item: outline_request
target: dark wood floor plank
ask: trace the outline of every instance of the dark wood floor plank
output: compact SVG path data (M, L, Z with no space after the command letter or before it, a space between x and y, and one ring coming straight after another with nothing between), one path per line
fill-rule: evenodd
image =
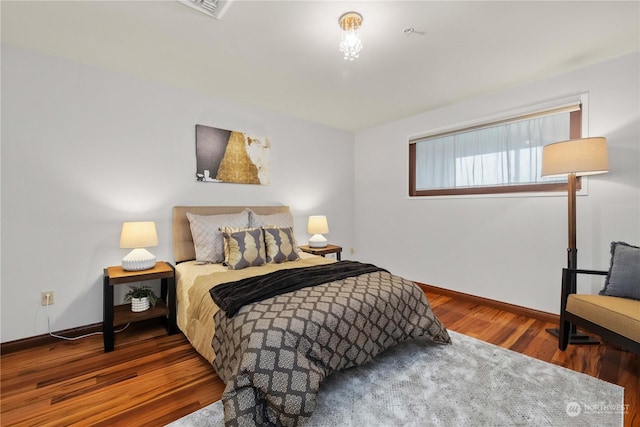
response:
M58 342L2 356L0 425L5 426L57 426L70 425L129 426L134 425L161 426L219 400L224 389L224 385L211 366L196 353L182 334L167 336L160 323L146 322L133 326L116 336L116 351L104 353L101 335L72 342ZM551 363L593 376L625 387L625 427L640 425L638 397L640 393L640 356L607 345L593 346L570 346L564 353L558 350L557 339L544 330L558 325L447 296L427 293L433 310L449 329Z

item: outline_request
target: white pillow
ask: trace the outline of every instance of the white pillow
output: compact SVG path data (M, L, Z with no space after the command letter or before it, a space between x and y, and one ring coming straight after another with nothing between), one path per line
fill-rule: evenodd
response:
M291 213L279 213L267 215L261 215L249 210L250 216L251 227L255 228L262 227L267 227L272 226L284 228L294 228L293 219Z
M225 227L230 227L245 228L249 227L249 211L245 210L239 213L233 214L210 215L206 216L193 214L188 212L186 215L190 223L190 227L196 254L196 261L199 263L222 263L224 260L224 254L223 237L220 228Z
M291 228L291 236L296 253L298 250L298 246L293 232L294 226L293 218L290 212L279 213L267 215L261 215L249 210L251 227L255 228L264 227Z

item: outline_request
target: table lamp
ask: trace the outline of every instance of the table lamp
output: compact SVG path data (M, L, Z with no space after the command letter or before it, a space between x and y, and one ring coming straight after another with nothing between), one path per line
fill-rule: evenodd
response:
M327 239L322 235L329 233L329 230L327 221L326 216L320 215L317 215L308 217L308 223L307 230L309 234L312 234L312 236L309 240L309 247L314 248L323 248L327 246Z
M133 250L126 255L122 260L122 266L124 270L131 271L137 271L150 269L154 267L156 263L156 257L144 248L158 246L158 240L156 228L154 220L146 222L123 222L120 240L120 248L129 248Z

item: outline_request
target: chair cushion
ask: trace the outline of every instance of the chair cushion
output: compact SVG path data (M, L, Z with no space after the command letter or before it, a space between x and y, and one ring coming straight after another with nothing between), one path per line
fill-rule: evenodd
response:
M578 316L635 341L640 343L640 301L630 299L607 296L584 294L572 294L568 296L566 311Z
M600 291L600 295L612 296L640 300L640 247L633 246L623 242L611 242L611 265L605 283L604 288Z

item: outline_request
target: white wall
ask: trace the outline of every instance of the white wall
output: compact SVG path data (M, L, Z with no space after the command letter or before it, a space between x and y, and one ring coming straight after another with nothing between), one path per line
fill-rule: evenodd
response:
M45 310L40 305L40 291L54 290L56 303L50 307L53 331L102 321L102 271L105 266L118 265L127 251L118 247L121 222L132 220L156 220L161 246L151 249L159 259L173 261L171 245L171 208L175 205L213 205L280 204L292 206L299 242L307 241L306 219L309 214L327 214L331 228L330 242L353 247L353 135L289 117L141 79L8 46L2 44L2 155L1 342L47 333ZM204 183L195 181L195 124L249 132L271 138L271 186Z
M46 333L46 311L39 305L40 291L54 290L56 301L50 310L54 331L102 321L102 268L118 264L127 251L117 248L122 220L156 220L161 245L153 250L159 259L171 260L171 206L188 204L203 205L285 204L293 208L299 241L306 241L305 224L307 214L324 213L330 218L330 241L348 248L356 247L355 259L378 264L408 278L425 283L550 312L558 312L560 271L566 261L566 197L450 198L409 200L407 196L407 136L578 93L590 92L589 135L608 137L611 172L588 180L588 196L578 197L578 233L579 265L584 268L608 268L610 242L617 239L640 245L640 55L634 54L563 75L449 106L363 131L353 135L248 106L8 46L2 44L1 223L0 340L4 342ZM240 130L271 137L271 186L195 183L195 124ZM587 291L596 292L600 283L582 283ZM308 172L308 166L328 172L320 175Z
M561 270L566 264L567 230L567 195L552 197L507 197L408 199L408 136L584 92L589 92L589 135L608 137L610 173L589 178L587 195L577 199L577 227L578 265L582 268L608 269L610 242L620 240L640 245L640 55L633 54L573 72L474 99L359 132L355 136L355 221L356 257L385 266L393 272L419 282L558 314ZM602 283L589 280L579 283L579 291L597 293Z

